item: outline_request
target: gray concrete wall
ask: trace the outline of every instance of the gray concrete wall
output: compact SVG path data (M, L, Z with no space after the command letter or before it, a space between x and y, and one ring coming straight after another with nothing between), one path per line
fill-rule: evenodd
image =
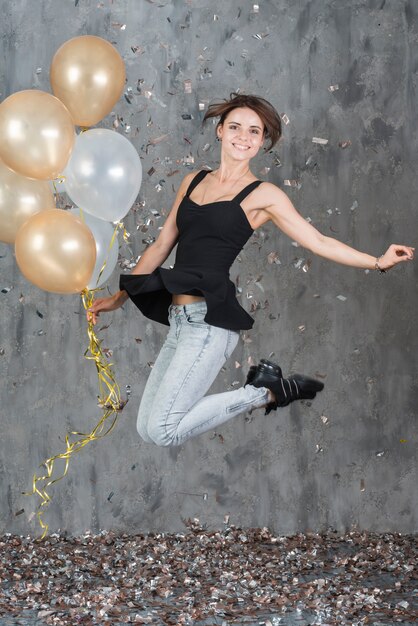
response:
M115 529L119 531L177 530L185 517L197 516L210 527L221 526L226 513L236 525L272 527L276 532L353 528L407 532L418 530L416 476L417 446L417 266L409 263L384 276L331 264L294 245L270 224L254 235L233 268L241 289L244 308L259 302L254 329L245 335L211 391L219 392L244 381L248 360L272 355L285 369L324 376L326 390L309 406L298 403L267 417L257 410L176 449L161 449L142 443L135 431L136 410L150 369L167 329L141 317L132 304L106 318L111 327L101 332L104 346L112 349L117 378L122 387L132 385L132 396L111 436L84 449L72 463L67 477L52 490L54 498L47 515L51 530ZM381 254L391 242L416 244L416 136L418 6L414 0L260 0L258 13L248 0L102 0L1 1L0 77L2 97L28 87L49 90L48 67L56 48L72 36L93 33L114 42L125 60L131 97L121 99L114 111L131 128L127 134L142 156L144 179L139 203L124 221L132 236L132 256L144 250L143 238L156 235L163 219L153 220L151 208L166 215L182 177L190 170L187 157L194 157L194 167L216 164L218 149L211 124L202 130L200 105L237 89L265 96L290 118L279 147L254 163L254 173L283 187L300 211L322 231L372 254ZM12 247L1 245L1 279L0 308L1 314L0 531L37 532L36 520L30 519L36 500L22 497L39 462L63 449L63 437L69 429L88 431L97 420L95 367L82 358L87 344L86 325L79 297L46 294L25 281L15 264ZM312 142L312 136L330 140L326 147ZM285 179L299 181L299 188L284 187ZM117 289L117 272L108 283L110 291ZM146 234L136 228L152 217ZM267 262L271 252L277 254L281 264ZM191 80L192 93L185 93L184 80ZM114 118L110 115L101 125L111 127ZM130 259L130 251L122 246L122 257ZM301 270L308 259L309 271Z

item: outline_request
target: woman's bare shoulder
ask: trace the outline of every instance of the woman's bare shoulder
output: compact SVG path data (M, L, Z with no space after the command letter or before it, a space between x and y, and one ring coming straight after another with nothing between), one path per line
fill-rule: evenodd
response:
M180 184L179 191L186 193L187 189L192 181L197 175L201 170L201 169L197 170L194 170L185 175L182 180Z
M263 201L263 205L267 206L287 196L283 190L275 184L267 181L263 181L258 187L256 191L258 192L258 199Z

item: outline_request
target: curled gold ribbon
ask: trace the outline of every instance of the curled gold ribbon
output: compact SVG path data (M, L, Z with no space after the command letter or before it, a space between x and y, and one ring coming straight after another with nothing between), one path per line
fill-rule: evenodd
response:
M64 452L55 455L45 460L40 467L45 467L46 471L43 475L34 474L32 484L32 491L24 495L37 495L41 500L36 512L37 518L43 532L40 538L42 540L47 535L49 526L43 519L44 511L51 501L51 497L48 492L48 488L66 476L71 458L89 443L107 436L115 426L119 415L127 401L122 400L119 386L115 379L112 369L112 363L108 362L103 352L100 339L96 335L93 323L89 315L87 332L89 340L89 345L83 356L88 360L94 361L98 377L99 391L98 403L103 411L102 416L90 433L85 433L74 431L67 433L65 440L66 448ZM99 289L91 290L85 289L81 294L83 305L87 311L93 303L95 293ZM55 478L56 469L55 462L59 460L64 461L64 470Z

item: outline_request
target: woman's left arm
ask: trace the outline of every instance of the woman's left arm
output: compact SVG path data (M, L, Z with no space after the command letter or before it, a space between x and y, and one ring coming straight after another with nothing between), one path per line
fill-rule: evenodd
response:
M409 246L394 244L390 245L386 252L378 257L359 251L333 238L323 235L299 214L286 194L273 184L264 183L260 189L266 202L264 210L276 226L292 239L315 254L341 264L366 269L375 269L387 270L400 262L413 260L414 248Z

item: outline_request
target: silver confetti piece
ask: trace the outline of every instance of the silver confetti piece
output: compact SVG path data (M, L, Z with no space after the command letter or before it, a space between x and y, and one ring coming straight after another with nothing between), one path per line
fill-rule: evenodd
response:
M329 140L324 138L317 137L313 137L312 139L312 143L314 143L322 145L327 145Z

